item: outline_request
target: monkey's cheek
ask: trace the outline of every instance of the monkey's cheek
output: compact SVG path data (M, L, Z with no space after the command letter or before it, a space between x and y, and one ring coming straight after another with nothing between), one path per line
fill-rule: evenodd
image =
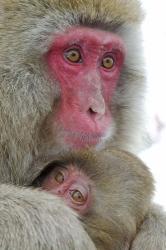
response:
M86 215L90 209L91 208L91 204L90 201L86 201L85 204L80 205L72 202L71 199L67 198L64 199L64 200L67 205L68 206L74 210L80 215Z
M87 214L91 207L91 200L89 199L86 200L84 204L78 204L73 202L69 194L67 193L69 192L63 193L58 192L57 188L53 187L52 183L46 182L42 185L43 192L45 190L47 192L48 192L53 195L56 196L60 197L66 204L68 206L74 210L80 215L84 215Z

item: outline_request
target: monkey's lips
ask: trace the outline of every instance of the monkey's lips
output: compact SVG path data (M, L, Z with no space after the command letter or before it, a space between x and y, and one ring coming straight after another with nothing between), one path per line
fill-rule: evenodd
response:
M65 136L65 142L73 147L78 149L90 146L94 146L100 143L103 137L104 136L100 133L88 134L89 133L73 132L65 131L64 138Z

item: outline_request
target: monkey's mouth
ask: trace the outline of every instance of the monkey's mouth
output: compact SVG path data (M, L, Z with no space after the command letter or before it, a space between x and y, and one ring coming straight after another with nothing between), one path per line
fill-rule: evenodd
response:
M103 135L100 133L96 133L92 134L88 133L75 132L71 132L65 131L65 135L64 133L65 138L65 142L70 145L74 148L80 149L78 148L84 148L90 146L94 146L98 144L102 141Z

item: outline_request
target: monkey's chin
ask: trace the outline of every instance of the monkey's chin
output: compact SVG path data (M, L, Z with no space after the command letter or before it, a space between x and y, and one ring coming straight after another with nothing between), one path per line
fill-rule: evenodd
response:
M97 146L102 141L103 135L99 134L94 134L78 133L72 132L74 133L67 132L69 133L65 133L65 137L64 139L66 144L69 145L70 145L71 148L76 149L80 149L84 148Z

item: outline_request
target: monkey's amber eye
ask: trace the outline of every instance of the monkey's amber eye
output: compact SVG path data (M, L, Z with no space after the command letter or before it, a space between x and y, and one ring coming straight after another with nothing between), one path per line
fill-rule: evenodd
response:
M82 58L81 57L80 51L77 49L71 49L67 51L66 51L64 55L65 55L65 58L69 61L73 63L80 63Z
M54 178L58 184L62 184L64 182L64 178L65 178L62 172L60 171L59 171L55 174Z
M102 65L105 69L109 69L108 70L113 68L115 62L113 56L109 55L108 55L104 57L102 61Z
M85 202L85 199L81 192L78 190L72 190L71 192L71 196L74 202L81 204Z

